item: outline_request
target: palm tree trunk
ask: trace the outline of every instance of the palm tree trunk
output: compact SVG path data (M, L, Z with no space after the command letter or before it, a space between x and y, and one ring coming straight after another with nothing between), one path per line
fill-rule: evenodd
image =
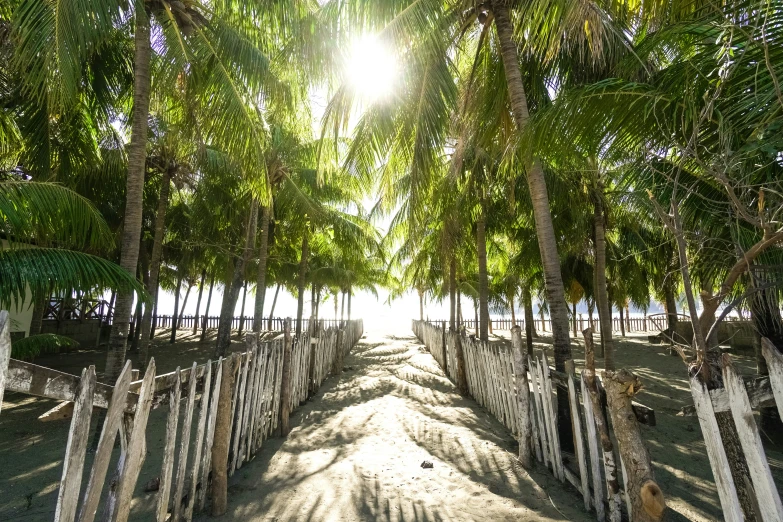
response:
M142 354L142 359L145 364L149 357L149 348L152 330L153 306L157 308L157 292L159 281L162 253L162 246L165 229L165 219L167 211L170 191L171 169L166 168L162 173L160 193L157 205L152 249L150 257L150 265L147 292L155 297L155 301L145 307L141 325L141 331L140 350Z
M477 231L476 235L477 245L478 269L479 283L479 317L480 321L479 334L480 341L488 341L489 318L488 299L488 284L487 263L486 240L486 213L484 200L482 196L480 215L477 224Z
M539 245L545 282L545 287L552 327L555 364L557 370L565 372L565 362L571 358L570 338L567 308L555 234L549 204L549 199L542 166L538 161L533 160L527 167L527 180L532 202L537 237ZM520 68L517 47L513 38L513 30L505 0L490 0L499 41L512 111L517 128L521 131L528 126L530 119L525 90ZM558 428L561 442L571 441L571 423L567 390L558 387Z
M134 59L134 83L131 136L128 152L128 171L126 183L126 198L120 260L120 267L133 276L136 274L141 236L144 180L151 80L150 71L150 22L146 9L137 9L135 14ZM103 383L114 384L124 364L125 359L130 316L134 298L134 291L122 291L118 295L115 307L115 314L110 337Z
M626 333L625 332L624 313L623 306L619 305L621 306L618 306L619 316L619 321L621 333L621 337L625 337Z
M475 333L478 337L479 332L480 322L478 307L478 302L475 298L473 301L474 305L474 311L475 329Z
M533 355L533 338L538 336L535 330L533 309L532 302L532 298L529 287L527 285L522 288L522 296L524 312L524 319L526 338L527 353L532 357Z
M309 230L305 230L302 241L302 248L299 266L298 281L298 299L297 308L296 337L299 338L302 332L302 324L305 286L307 271L307 267L309 252Z
M351 319L351 311L352 291L352 286L349 286L348 292L347 305L347 317L350 322Z
M601 342L595 356L604 357L604 367L608 370L614 370L612 327L612 315L608 295L606 273L606 250L605 227L605 215L603 207L603 187L599 179L593 195L594 203L594 220L595 274L596 300L598 311Z
M243 295L241 309L239 327L239 332L238 332L240 339L244 328L245 316L245 310L247 291L247 281L245 281L243 288Z
M175 292L175 296L174 311L172 318L172 325L169 343L173 344L176 339L177 323L179 307L180 294L183 276L182 275L178 275L176 288Z
M218 328L215 356L225 356L230 345L231 325L238 295L243 283L245 268L253 251L257 225L258 203L254 198L251 203L245 231L245 237L242 254L237 260L233 272L232 279L224 290L224 294Z
M271 206L265 206L262 211L261 234L259 249L259 260L256 284L256 288L253 331L258 334L263 328L262 322L264 305L266 290L266 278L268 254L269 229L271 209Z
M573 332L576 339L577 333L577 320L576 309L577 303L572 303L572 318L571 318L573 322Z
M189 297L189 295L192 289L192 284L188 283L188 287L186 291L185 297L177 319L177 329L181 328L183 318Z
M202 321L202 329L200 339L202 341L205 339L208 322L209 312L214 287L215 275L213 271L210 279L210 283L206 306L204 311L204 315Z
M276 304L281 285L282 284L277 284L274 296L272 305L270 309L270 313L268 323L268 330L273 330L273 317Z
M450 329L455 331L456 327L456 265L456 261L452 254L449 266L449 282L450 316Z
M456 316L456 324L457 330L461 330L464 321L461 304L461 292L457 291L456 294L456 309L457 307Z
M678 318L677 313L676 303L673 285L668 283L664 285L665 306L667 317L667 331L670 341L674 340L677 327Z
M344 321L345 315L344 317L345 311L345 295L346 293L344 289L342 293L340 316L341 321Z
M515 308L514 297L512 293L509 297L510 310L511 314L512 328L517 325L516 322Z
M200 314L200 307L202 299L203 291L205 285L206 279L206 269L203 268L200 280L199 289L197 300L197 305L194 318L193 323L192 335L195 335L197 331L199 314Z
M155 289L154 298L153 316L151 329L150 334L150 340L154 337L158 322L158 303L159 287Z
M334 320L337 321L338 315L338 292L335 292L334 297Z
M140 325L142 318L142 303L141 299L138 299L136 304L133 322L134 325L132 330L130 350L132 352L138 351L140 337L141 331Z
M417 291L418 291L420 308L420 321L424 321L424 294L421 288L418 288Z

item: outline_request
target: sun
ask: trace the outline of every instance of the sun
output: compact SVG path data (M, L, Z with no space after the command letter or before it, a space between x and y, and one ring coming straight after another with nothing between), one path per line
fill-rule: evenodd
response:
M393 92L398 78L398 64L395 56L388 47L376 37L371 35L367 35L355 41L351 48L347 63L347 78L355 92L363 99L370 102L387 97Z

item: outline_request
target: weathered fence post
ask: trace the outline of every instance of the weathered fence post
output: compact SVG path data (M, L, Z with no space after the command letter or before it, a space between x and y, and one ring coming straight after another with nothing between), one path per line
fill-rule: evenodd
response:
M530 411L529 398L529 387L521 334L521 328L517 325L511 329L511 337L513 352L513 364L518 403L519 419L519 458L522 466L528 468L532 464L531 451L531 425L529 415Z
M592 334L592 329L588 328L583 331L585 345L586 387L589 393L595 423L603 452L606 484L609 503L609 522L620 522L621 518L619 484L617 476L617 467L614 460L613 446L601 402L595 373L594 350Z
M291 326L291 318L286 318L284 326L284 340L283 353L282 374L280 398L280 419L279 436L286 436L290 430L289 421L291 405L291 363L292 349Z
M666 506L663 494L656 481L649 454L643 442L637 421L631 406L632 397L642 388L641 381L634 374L624 369L617 371L605 371L603 381L608 403L608 408L617 441L621 462L624 463L625 488L630 509L629 518L635 522L657 522L662 520Z
M211 461L212 469L212 516L220 516L226 513L227 507L227 476L229 445L232 420L231 415L232 388L234 383L234 357L228 357L223 360L222 364L220 388Z

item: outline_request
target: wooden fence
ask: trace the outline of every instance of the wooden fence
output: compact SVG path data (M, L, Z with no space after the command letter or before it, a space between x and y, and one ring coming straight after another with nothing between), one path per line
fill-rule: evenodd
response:
M621 512L620 496L627 497L616 476L619 457L614 451L604 452L594 419L598 417L606 423L607 416L605 400L601 400L601 410L595 413L591 400L586 400L585 379L575 375L573 361L566 364L569 373L559 372L550 367L546 356L543 352L534 357L527 356L525 381L529 386L529 393L523 402L517 387L519 373L511 346L479 341L474 337L444 331L442 326L420 321L413 321L413 330L453 381L457 381L457 335L464 354L465 372L469 394L520 439L523 434L523 425L530 425L532 451L538 461L547 466L558 480L572 484L583 497L585 508L595 510L597 520L620 520ZM556 392L558 387L567 390L573 429L574 459L564 459L557 426L557 411ZM633 403L633 412L640 423L655 426L655 412L642 404ZM578 463L573 470L565 464L566 460ZM596 378L601 395L606 395ZM520 404L529 404L527 409Z
M201 329L206 319L206 329L217 329L220 320L219 316L189 315L183 315L178 328L185 330L195 327ZM255 319L251 316L243 317L232 317L231 330L252 331ZM262 330L269 330L282 331L284 326L285 318L280 317L262 318ZM173 316L167 315L156 315L154 319L157 328L171 328L173 323ZM347 321L342 320L326 319L319 319L319 324L323 324L324 327L339 327ZM303 317L303 330L309 328L310 320Z
M618 317L612 317L612 330L618 332L622 331L629 332L647 332L656 333L659 331L652 317L623 317L621 326L621 319ZM590 326L598 330L598 318L597 313L594 317L592 326L589 320L589 317L583 314L578 314L576 318L570 317L569 321L571 332L576 327L580 332ZM490 322L493 329L504 330L509 330L514 326L514 322L509 318L491 318ZM533 321L534 327L537 332L552 332L551 320L548 318L538 318ZM476 319L465 319L460 322L460 326L470 330L476 331ZM524 329L524 320L518 317L515 323ZM430 322L439 323L443 323L443 320L430 320ZM449 321L445 321L447 325Z
M528 421L532 435L533 452L539 462L544 462L561 481L567 480L582 493L586 509L594 508L598 520L620 520L621 496L625 498L626 511L632 513L632 497L624 486L629 483L622 457L622 445L607 452L601 434L602 422L610 437L620 443L620 437L610 432L616 428L607 421L615 418L606 411L606 392L597 376L595 380L601 398L600 411L596 411L595 400L587 400L586 371L581 371L581 380L575 373L573 361L566 362L566 374L550 368L545 353L527 358L523 380L516 369L520 364L510 345L490 344L453 332L445 332L442 326L413 320L413 330L452 380L457 380L456 344L459 339L465 360L465 369L469 393L480 404L486 408L519 439L524 435L523 425ZM779 486L774 483L752 410L775 405L783 419L783 356L768 339L762 339L762 352L769 368L769 375L743 378L736 372L728 355L724 355L723 368L724 388L707 391L695 377L690 383L694 403L693 412L698 416L725 519L730 522L744 519L714 413L731 411L753 485L754 502L761 520L783 520ZM558 386L567 390L572 424L577 469L569 469L563 462L556 423L557 404L555 391ZM654 411L633 401L630 408L637 422L655 426ZM520 383L528 383L530 394L519 394ZM618 461L622 479L622 491L616 476Z
M150 409L168 405L169 410L164 451L160 467L155 520L191 520L194 512L204 508L211 481L213 446L218 438L228 442L227 474L231 474L251 458L276 429L286 434L289 413L318 388L329 373L342 371L342 359L363 334L362 320L346 322L342 329L314 327L297 339L290 336L290 322L286 324L284 333L247 334L247 351L199 365L194 363L187 369L156 376L155 360L151 359L142 380L131 381L134 372L128 360L114 387L97 383L94 365L84 369L79 377L10 358L9 316L0 310L0 406L4 390L69 402L58 407L64 411L71 409L71 425L67 442L54 520L91 522L95 518L110 463L115 460L118 468L103 500L103 519L124 522L129 516L132 497L146 453L146 427ZM107 410L86 488L81 487L92 411L95 407ZM218 414L220 410L231 411L227 422L221 426ZM111 459L118 433L121 442L118 458ZM185 407L183 425L178 429L181 407ZM227 393L221 382L226 379L232 384ZM197 395L200 409L195 411Z

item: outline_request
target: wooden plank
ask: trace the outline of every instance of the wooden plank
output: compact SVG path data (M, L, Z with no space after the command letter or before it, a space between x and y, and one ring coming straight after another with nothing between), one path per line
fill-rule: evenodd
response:
M543 462L546 464L550 459L546 425L544 420L542 400L540 395L541 393L539 381L539 374L537 361L534 361L528 354L528 367L530 371L533 393L535 410L535 415L537 426L537 433L539 437L539 443L541 447Z
M604 500L605 494L601 477L598 444L597 430L595 424L592 403L589 397L589 393L586 388L586 370L582 370L581 388L583 400L583 407L585 418L588 447L591 467L591 471L593 490L593 504L595 508L598 522L604 522L606 517L605 511Z
M13 359L9 359L6 375L5 390L63 401L73 402L77 396L80 380L79 376L57 371L52 369ZM113 387L102 383L96 383L92 406L104 409L109 408ZM124 409L127 413L134 413L138 397L136 393L127 393Z
M203 510L205 502L212 457L212 449L214 442L217 415L220 395L222 376L223 359L221 356L216 363L216 375L211 397L210 402L210 407L204 449L204 465L202 469L201 488L197 491L198 505L199 511Z
M93 406L93 397L96 381L95 366L90 366L82 371L78 396L74 404L73 414L68 436L63 464L63 468L54 520L58 522L70 522L75 519L78 503L90 426L90 422Z
M168 517L168 509L171 487L174 459L181 393L180 380L175 378L174 384L170 389L169 412L166 429L166 440L164 446L164 454L157 497L157 522L165 522ZM179 376L181 372L179 366L175 371L175 376Z
M131 362L127 361L110 396L110 400L93 462L91 472L85 492L79 516L79 522L90 522L94 520L98 504L114 446L124 413L131 376Z
M201 399L199 420L195 445L195 451L191 473L191 483L190 492L185 513L185 520L191 521L196 501L196 493L199 476L199 467L202 462L202 450L207 420L210 395L211 377L211 373L212 365L210 359L206 364L207 369L204 378L204 384ZM206 483L201 483L201 489L206 488Z
M724 518L728 522L742 522L744 518L739 502L725 451L723 446L709 393L696 377L691 377L690 386L705 444L720 500Z
M248 368L252 361L250 353L245 353L242 357L244 360L241 369L239 388L237 396L237 402L235 410L236 414L234 420L233 450L231 463L229 467L229 476L232 476L237 467L239 456L240 440L243 427L243 420L247 380Z
M146 456L146 427L153 396L153 385L155 374L155 360L151 358L145 373L144 382L140 391L136 412L134 416L132 429L129 440L127 452L120 459L118 466L118 473L119 477L116 490L110 492L107 504L112 522L127 522L130 510L132 497L141 468Z
M549 368L546 353L542 352L542 368L543 381L545 386L544 391L546 396L545 407L548 411L549 415L550 435L550 443L554 456L555 474L561 482L564 481L563 465L557 428L557 419L552 386L549 377Z
M173 499L172 520L178 521L181 519L182 507L182 503L184 496L184 488L190 442L190 437L195 400L197 379L195 378L196 364L194 361L190 373L187 403L185 414L181 430L178 462L175 486L175 493Z
M254 373L254 382L251 405L250 424L248 430L248 435L246 441L246 448L245 453L248 460L255 454L258 425L260 421L259 414L260 416L259 404L261 396L262 380L262 373L265 361L264 352L265 344L259 344L255 338L255 356L257 360Z
M4 310L0 310L0 412L2 409L2 404L5 390L7 385L8 377L7 377L11 351L10 324L10 317L8 312Z
M771 342L766 338L762 338L762 354L767 363L769 374L770 386L773 393L780 418L783 419L783 356ZM0 390L3 388L0 384Z
M579 474L585 509L589 511L591 503L589 487L589 482L581 421L579 410L579 402L573 377L575 371L573 359L565 362L566 372L569 376L568 385L570 412L571 412L573 436L575 444L576 457L579 468Z
M723 369L724 382L730 401L731 412L743 450L755 491L762 520L766 522L780 522L783 518L783 507L779 493L772 477L764 449L741 376L737 373L730 361L730 357L725 354Z
M628 491L628 480L627 473L624 462L618 450L618 453L623 480L623 486L624 496L626 504L627 513L631 516L630 514L634 513L631 500Z
M776 402L769 376L758 376L743 379L752 409L758 410L763 407L774 407ZM709 391L709 395L712 405L712 409L715 413L719 412L730 411L730 407L728 395L725 388L718 388ZM695 406L687 406L682 408L679 415L690 416L696 416L696 411Z
M249 455L249 451L247 451L248 431L251 420L250 412L253 406L252 401L254 390L258 359L257 346L249 345L248 350L249 363L247 373L247 380L241 426L237 464L237 469L241 468L243 463ZM248 333L247 339L252 336Z

